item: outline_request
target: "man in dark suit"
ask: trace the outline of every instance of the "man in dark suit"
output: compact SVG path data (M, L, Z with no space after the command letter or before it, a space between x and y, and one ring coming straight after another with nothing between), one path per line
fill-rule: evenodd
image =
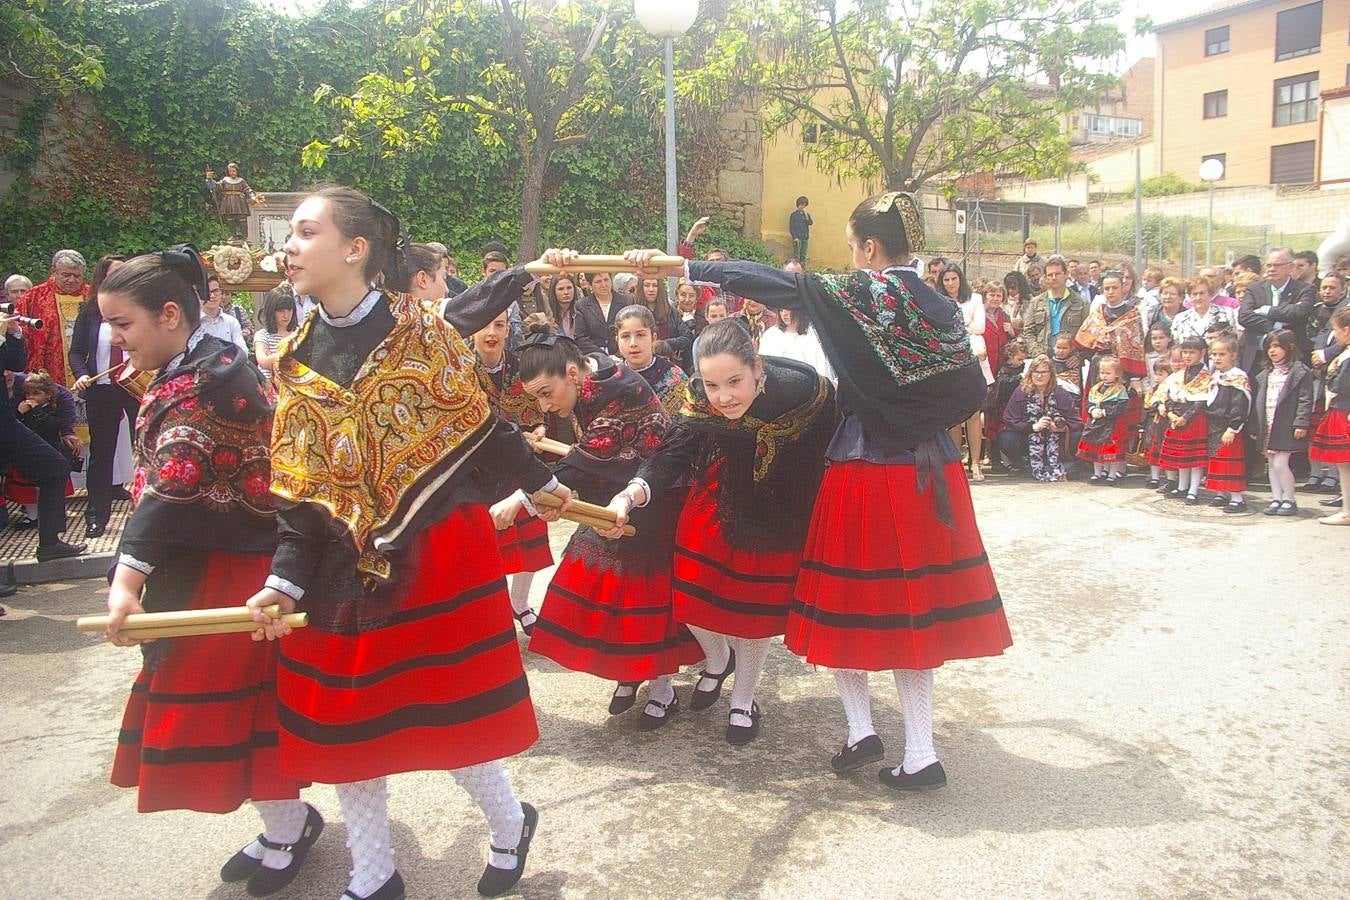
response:
M1238 314L1238 322L1244 328L1239 347L1239 366L1250 375L1259 369L1265 349L1265 340L1270 333L1285 327L1294 332L1303 362L1308 362L1311 351L1311 339L1306 326L1313 309L1315 297L1309 285L1294 278L1294 256L1291 248L1279 247L1269 252L1264 267L1264 280L1253 283L1245 291Z
M39 562L80 555L87 547L83 544L75 545L64 542L60 536L66 529L65 489L70 470L69 465L63 456L17 419L7 399L0 403L0 458L14 466L23 477L37 486L39 543L36 553ZM11 317L0 315L0 370L23 371L27 360L27 349L17 322Z

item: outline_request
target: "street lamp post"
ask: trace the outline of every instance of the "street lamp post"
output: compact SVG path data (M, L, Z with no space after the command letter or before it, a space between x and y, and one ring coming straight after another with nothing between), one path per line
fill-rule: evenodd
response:
M1225 170L1224 164L1221 160L1211 157L1203 162L1198 170L1201 180L1208 183L1209 189L1206 266L1213 266L1213 235L1214 213L1214 190L1215 182L1223 177Z
M652 35L664 40L665 62L665 131L666 207L668 252L675 255L679 239L675 130L674 73L674 39L687 32L697 18L699 5L697 0L634 0L634 11L640 23Z

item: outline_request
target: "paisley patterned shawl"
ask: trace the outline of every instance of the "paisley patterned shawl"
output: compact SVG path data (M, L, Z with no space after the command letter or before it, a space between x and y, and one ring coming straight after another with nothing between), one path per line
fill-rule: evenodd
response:
M272 491L286 501L316 503L348 530L360 555L358 570L386 581L391 577L391 563L383 551L401 546L415 531L413 519L428 499L449 482L491 432L494 419L473 349L433 306L410 298L388 297L396 325L368 357L348 389L333 383L294 358L293 349L304 341L317 317L310 316L303 327L283 344L274 378L279 392L272 446Z
M1212 380L1212 374L1203 364L1195 376L1188 378L1185 369L1171 374L1165 382L1168 386L1168 399L1179 402L1203 402L1207 403L1211 392Z
M832 412L832 388L828 380L817 376L816 390L797 406L783 411L770 409L771 401L762 394L751 406L745 415L738 419L728 419L713 408L700 381L691 382L683 405L679 412L679 420L694 430L716 434L741 435L755 442L753 476L756 483L763 481L771 471L782 450L799 442L823 411ZM778 364L787 361L775 360Z
M178 365L159 374L145 393L136 423L134 480L130 489L136 506L123 536L128 543L150 543L192 550L225 550L235 552L269 552L276 546L275 511L270 494L270 446L273 412L262 376L238 346L207 336Z
M1141 377L1146 374L1145 353L1145 337L1138 308L1134 305L1108 323L1105 304L1092 309L1075 337L1075 342L1082 347L1092 350L1099 350L1099 344L1106 343L1106 351L1117 357L1128 376Z
M1210 387L1207 397L1207 402L1212 402L1217 397L1219 388L1224 386L1234 388L1244 395L1250 405L1252 398L1252 390L1250 381L1245 371L1235 367L1225 371L1216 371L1212 374Z
M1128 387L1120 382L1108 385L1104 382L1099 382L1090 389L1088 399L1089 406L1101 407L1105 404L1115 402L1127 402L1129 397Z
M491 404L504 418L523 429L531 429L544 422L544 417L537 405L528 395L520 378L518 357L509 352L504 352L502 367L496 372L489 371L480 361L478 368L479 382Z

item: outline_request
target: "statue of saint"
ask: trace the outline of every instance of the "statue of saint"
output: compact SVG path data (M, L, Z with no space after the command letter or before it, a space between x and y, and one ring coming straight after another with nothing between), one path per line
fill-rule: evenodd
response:
M229 227L234 240L243 240L246 236L250 202L260 202L261 198L239 174L239 169L237 163L228 163L226 167L226 176L216 181L212 167L207 166L205 172L206 187L214 202L219 216Z

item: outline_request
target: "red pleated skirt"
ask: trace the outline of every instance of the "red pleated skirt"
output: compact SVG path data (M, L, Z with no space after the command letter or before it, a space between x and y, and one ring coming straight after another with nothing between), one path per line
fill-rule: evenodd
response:
M29 505L38 503L38 493L36 484L28 481L22 477L18 470L11 466L4 475L4 497L12 502ZM64 496L68 498L74 495L75 491L73 481L68 478L66 483Z
M1310 461L1337 465L1350 464L1350 414L1344 409L1331 408L1326 411L1313 436L1309 452Z
M1244 449L1245 439L1239 434L1228 447L1221 444L1208 462L1205 485L1206 490L1225 493L1242 492L1247 489L1246 469Z
M555 563L549 541L549 532L547 523L523 510L518 515L515 523L503 530L497 532L499 546L505 574L528 572L537 572L550 567Z
M617 566L603 554L603 547L589 526L581 526L570 540L547 591L528 648L570 669L617 681L642 681L679 671L681 666L702 660L702 652L690 633L675 620L672 607L671 569L668 554L652 566Z
M727 541L716 503L717 483L713 480L693 486L677 528L674 562L674 614L676 621L725 635L749 639L761 639L783 634L802 560L801 549L782 552L760 552L732 547Z
M135 680L124 713L110 780L115 786L137 787L139 812L181 809L215 813L230 813L247 800L297 799L302 783L280 773L276 694L277 644L253 641L249 633L163 639L165 656L152 671L143 670ZM197 609L239 606L241 597L263 584L269 572L270 557L216 552L208 558L198 587L186 608Z
M1169 427L1165 431L1162 447L1162 464L1164 468L1180 470L1205 466L1209 456L1208 447L1208 421L1205 415L1197 413L1184 428L1179 430Z
M1146 462L1151 466L1163 466L1162 451L1167 425L1165 421L1159 422L1151 419L1146 423L1145 440L1145 454Z
M539 737L491 519L485 506L464 504L424 532L410 555L418 561L416 575L386 626L362 633L331 633L311 625L282 638L278 690L283 770L294 776L327 783L346 783L408 771L454 769L503 758L526 750Z
M1123 413L1117 420L1108 439L1102 442L1094 442L1081 438L1077 453L1078 457L1088 462L1104 464L1125 461L1130 429L1137 426L1137 420L1131 425L1127 426Z
M934 486L920 494L915 465L884 465L855 460L829 465L818 497L785 636L786 647L811 663L836 668L878 670L933 668L948 660L998 655L1012 643L1001 599L980 537L963 468L954 461L935 476L946 480L954 528L939 523Z

